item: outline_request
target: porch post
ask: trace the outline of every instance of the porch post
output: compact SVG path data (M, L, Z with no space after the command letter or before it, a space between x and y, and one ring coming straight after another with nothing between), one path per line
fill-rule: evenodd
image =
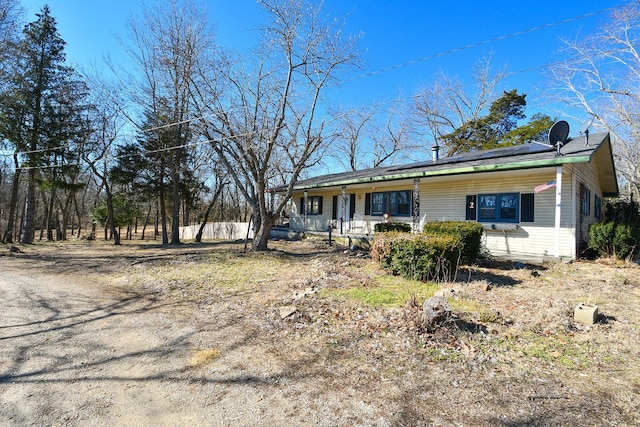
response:
M307 217L308 207L307 209L308 203L308 190L305 190L303 194L304 194L304 206L302 207L303 211L304 219L303 218L304 223L303 227L303 231L306 232L307 221Z
M422 232L419 230L420 222L420 178L414 178L414 188L412 194L412 202L413 224L413 232Z
M347 208L348 198L346 192L346 185L342 185L341 189L342 193L341 202L342 206L341 219L341 234L344 234L345 227L345 223L348 217L348 213L346 212Z
M561 215L561 197L562 193L561 189L562 181L562 173L563 171L562 166L556 166L556 196L555 219L555 239L554 256L559 259L560 255L560 237Z

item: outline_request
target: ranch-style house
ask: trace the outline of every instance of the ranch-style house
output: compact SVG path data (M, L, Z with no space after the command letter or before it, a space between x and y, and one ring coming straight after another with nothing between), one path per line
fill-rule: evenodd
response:
M590 225L601 220L603 197L616 197L619 191L609 133L600 133L568 139L560 146L553 146L548 143L531 143L440 158L436 146L431 160L411 164L391 166L319 176L299 181L295 188L289 228L294 231L326 233L330 227L334 235L361 238L373 235L375 223L386 221L402 221L411 224L414 232L421 231L424 222L454 220L476 221L483 224L485 248L493 255L500 258L535 262L576 259L585 247Z

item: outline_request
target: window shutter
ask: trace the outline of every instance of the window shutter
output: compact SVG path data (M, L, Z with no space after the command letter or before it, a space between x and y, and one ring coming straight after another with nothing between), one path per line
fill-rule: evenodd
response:
M525 194L521 194L520 219L521 222L534 222L534 193L529 193Z
M466 198L466 220L476 220L476 216L477 196L475 195L467 195Z
M365 215L371 215L371 193L366 193L365 196Z
M301 215L303 215L305 213L304 202L304 197L301 197L300 200L299 209L298 213Z
M354 215L355 211L356 198L355 194L350 194L350 204L349 215L349 219L352 219Z
M318 215L322 215L323 211L323 196L319 196L318 201Z
M337 219L338 198L338 196L336 195L334 195L332 199L332 219L335 220Z

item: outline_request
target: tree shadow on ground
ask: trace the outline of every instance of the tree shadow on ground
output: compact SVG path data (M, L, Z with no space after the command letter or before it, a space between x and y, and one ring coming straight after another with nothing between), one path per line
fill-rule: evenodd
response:
M480 281L484 280L493 286L503 287L514 286L523 282L513 276L512 272L517 270L528 271L532 277L539 277L547 268L541 265L518 262L497 260L483 260L474 266L462 266L458 274L458 281L470 282L471 281Z

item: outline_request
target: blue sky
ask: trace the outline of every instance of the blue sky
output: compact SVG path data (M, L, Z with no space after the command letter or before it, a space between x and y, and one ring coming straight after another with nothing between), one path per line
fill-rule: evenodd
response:
M628 2L619 0L583 0L579 1L545 0L519 2L509 1L460 0L456 1L408 0L385 1L379 0L325 0L326 14L345 19L347 33L362 33L361 46L365 66L360 77L348 82L333 95L336 101L346 106L386 102L401 97L409 97L431 81L439 71L467 82L471 82L472 66L484 55L491 53L493 65L515 73L504 82L504 89L515 89L528 94L527 116L539 111L553 116L539 96L539 92L546 85L542 72L547 65L560 59L561 38L573 38L593 33L607 17L607 13L595 13ZM139 2L128 0L22 0L29 21L35 19L35 13L45 4L49 5L53 16L57 19L60 34L67 43L67 57L72 64L83 67L92 62L101 63L102 55L109 53L115 60L123 54L116 37L125 35L125 22L139 7ZM226 47L239 51L250 47L257 38L256 29L261 25L263 14L254 0L207 0L209 15L216 28L219 42ZM566 20L570 21L446 54L450 51ZM592 13L589 17L574 19Z

